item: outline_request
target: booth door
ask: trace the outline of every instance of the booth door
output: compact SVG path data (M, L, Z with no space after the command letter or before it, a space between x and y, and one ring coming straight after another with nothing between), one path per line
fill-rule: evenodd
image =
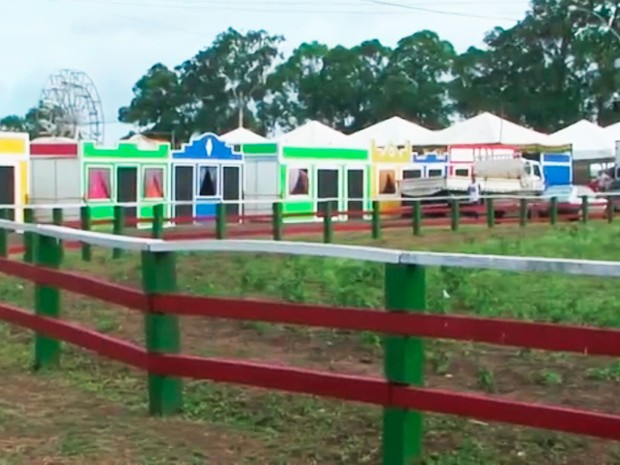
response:
M225 203L226 212L228 216L240 216L241 186L241 171L239 166L223 166L223 183L222 192L224 201L238 201L235 203Z
M6 166L0 166L0 205L15 205L15 171L14 167ZM7 208L7 219L14 220L15 216L15 208Z
M117 181L116 185L117 195L117 202L122 203L136 203L138 200L138 191L137 187L138 179L138 167L117 167ZM137 218L137 207L125 207L125 219Z
M336 169L318 169L317 174L317 195L318 203L317 207L319 212L324 213L326 210L326 205L330 203L332 212L338 211L339 203L338 201L339 197L339 171ZM326 201L320 199L331 199Z
M190 202L194 201L194 166L176 166L174 170L174 200L181 202L188 202L187 204L175 205L174 210L174 218L193 218L194 214L193 206Z
M363 218L364 202L364 169L349 169L347 172L347 209L349 218Z

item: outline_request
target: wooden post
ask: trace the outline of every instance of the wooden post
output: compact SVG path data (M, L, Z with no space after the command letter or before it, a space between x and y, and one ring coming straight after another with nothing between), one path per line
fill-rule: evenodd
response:
M33 263L35 258L35 238L34 233L24 231L23 236L23 243L24 247L23 260L27 263ZM34 215L34 209L30 208L24 208L24 223L30 224L34 224L35 220Z
M223 202L219 202L216 207L216 239L225 239L227 234L226 208L226 206Z
M380 201L374 200L372 203L372 220L371 218L372 226L372 239L381 239L381 225L380 212L381 214L380 207Z
M180 353L181 339L179 321L177 315L169 315L155 312L152 304L153 300L149 297L149 308L144 319L146 350L151 354L176 354ZM142 279L144 292L151 296L155 294L162 294L175 292L177 288L176 267L176 258L174 254L169 252L142 252ZM169 415L182 411L182 382L179 378L148 372L148 392L149 414L154 415Z
M557 224L558 216L558 204L557 197L553 197L551 198L550 209L551 207L550 216L550 221L551 225L555 225Z
M125 208L120 205L115 205L114 208L113 231L113 234L121 236L124 235L125 217ZM119 248L114 248L112 252L112 256L115 260L119 258L123 255L123 250Z
M450 203L451 207L451 230L456 232L459 228L460 212L460 207L459 200L457 199L451 199Z
M589 218L589 206L588 197L589 196L585 195L581 197L582 202L581 206L582 216L582 221L584 224L588 222Z
M421 204L420 200L413 201L412 214L412 222L413 234L416 236L421 236L422 216L422 211Z
M60 361L60 357L61 345L58 339L46 336L40 333L35 333L34 366L35 370L57 367ZM35 315L51 318L58 318L60 315L60 293L59 289L53 286L39 284L35 284ZM36 252L36 266L58 269L62 261L61 249L59 241L54 238L40 235L36 235L33 240L37 243Z
M53 208L52 213L53 221L54 225L61 226L63 226L64 221L63 220L63 210L62 208L56 207L57 208ZM61 257L61 261L64 256L64 248L63 241L59 240L59 244Z
M80 216L81 230L86 231L90 231L92 226L91 221L91 211L89 206L82 206L80 209ZM92 249L91 245L84 242L82 242L81 247L81 257L83 261L88 262L92 260Z
M0 228L0 257L4 257L4 258L8 257L8 233L9 235L8 229ZM0 219L7 220L8 218L8 211L5 207L0 210Z
M332 211L332 206L330 201L326 201L323 219L323 243L333 243L333 234Z
M272 207L272 227L273 239L277 241L282 240L283 236L283 229L282 206L282 202L273 202Z
M423 415L419 412L397 408L389 407L384 409L383 420L383 465L409 465L421 457L423 436ZM424 267L416 265L407 265L387 264L385 271L385 307L390 312L420 312L426 309L426 280ZM396 385L424 386L424 344L421 338L398 336L386 336L385 343L384 373L388 381Z
M163 239L164 211L164 204L157 204L153 206L153 215L151 237L157 239Z
M488 198L484 201L486 202L487 224L488 228L493 228L495 225L495 214L494 203L493 198Z
M520 201L519 219L519 223L521 227L525 227L527 223L528 217L528 200L525 198L521 198Z
M609 224L613 223L614 219L614 201L613 203L614 197L612 196L607 196L607 200L608 202L606 207L607 209L607 220Z

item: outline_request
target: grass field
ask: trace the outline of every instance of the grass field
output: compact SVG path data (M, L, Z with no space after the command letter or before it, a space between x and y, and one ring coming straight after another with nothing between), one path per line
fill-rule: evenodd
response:
M144 375L67 346L61 372L33 374L27 370L31 361L31 334L0 324L0 464L204 464L213 465L380 464L381 409L365 406L210 383L186 382L186 411L177 419L157 420L146 417ZM616 413L620 410L620 362L616 360L429 340L427 344L427 386L488 393L507 398L575 406ZM383 269L379 265L338 260L253 255L200 253L181 256L178 262L181 292L366 307L382 307ZM534 274L515 274L484 270L430 269L428 281L428 311L620 327L620 303L617 298L618 280ZM184 352L259 360L351 373L381 374L381 339L376 335L251 323L186 318L183 322ZM601 465L620 464L620 447L610 442L450 417L428 415L424 465L566 464ZM500 227L493 231L436 232L417 239L405 231L389 231L374 245L412 249L620 260L620 225L529 227L523 230ZM64 299L65 317L134 341L143 342L141 315L69 294ZM64 265L128 285L140 285L139 262L134 254L112 261L110 251L98 251L90 264L81 263L77 255L68 251ZM31 308L33 299L30 284L4 277L0 283L1 300ZM367 235L335 234L338 242L372 244Z

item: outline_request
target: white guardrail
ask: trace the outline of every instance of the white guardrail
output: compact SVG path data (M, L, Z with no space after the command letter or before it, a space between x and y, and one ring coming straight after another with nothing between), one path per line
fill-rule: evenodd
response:
M172 241L168 240L119 236L112 234L78 230L71 228L49 225L20 223L7 220L0 220L0 228L12 231L33 233L68 241L77 241L98 246L137 251L166 252L240 252L265 253L335 258L393 264L401 264L499 270L519 272L549 272L573 275L612 277L620 277L620 262L529 257L410 251L378 248L374 247L268 240L209 240L201 239Z

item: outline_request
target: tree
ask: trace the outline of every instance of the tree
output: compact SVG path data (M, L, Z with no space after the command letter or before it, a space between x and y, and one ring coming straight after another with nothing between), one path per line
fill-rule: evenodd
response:
M448 83L456 53L451 43L440 39L438 35L431 31L421 31L401 39L389 58L389 63L379 79L382 90L377 116L382 120L395 114L430 128L441 128L449 123Z
M0 119L0 130L14 132L23 132L28 133L30 138L33 139L42 136L53 136L57 134L50 132L51 127L48 123L54 117L58 118L62 116L62 109L56 107L52 108L39 102L39 105L30 109L24 116L12 115L7 116Z
M251 31L244 35L230 28L216 37L212 45L204 49L172 70L161 64L154 65L134 86L134 97L130 105L119 110L119 121L133 123L151 132L174 133L177 140L186 140L194 134L207 131L222 132L234 128L234 120L238 125L256 126L255 115L258 103L265 94L267 77L275 59L279 56L279 45L282 37L269 35L264 31Z

